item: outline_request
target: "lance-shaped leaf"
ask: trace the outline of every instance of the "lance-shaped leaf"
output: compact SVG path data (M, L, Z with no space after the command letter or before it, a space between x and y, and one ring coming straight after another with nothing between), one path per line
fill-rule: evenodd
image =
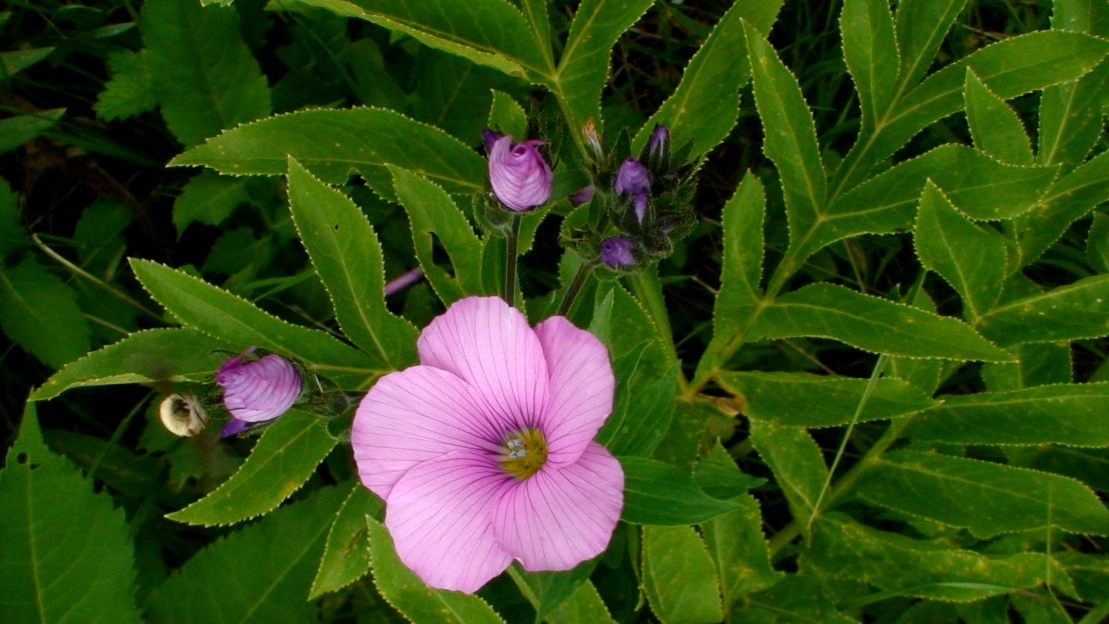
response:
M5 589L0 594L0 612L8 622L70 623L101 622L138 623L140 619L134 600L134 544L123 509L116 509L107 492L94 493L92 482L66 460L48 450L42 437L33 403L24 412L19 436L7 453L5 468L0 474L0 581Z
M1066 477L984 461L909 451L896 451L885 454L864 472L857 483L858 493L872 503L953 526L966 528L979 538L988 538L1004 533L1045 529L1050 526L1072 532L1099 535L1109 534L1109 512L1095 494L1083 484Z
M201 551L151 593L145 605L146 614L152 622L199 624L213 622L280 621L308 622L316 619L317 607L306 600L327 531L344 498L345 488L335 487L320 491L307 500L275 511L258 522L247 525Z
M742 606L736 605L730 615L732 622L796 622L828 624L858 624L858 620L838 613L821 580L814 575L789 574L770 589L745 596Z
M376 376L384 372L368 356L340 342L325 332L291 324L272 316L248 301L184 273L150 261L131 259L132 268L144 288L171 313L186 325L241 349L253 346L278 353L298 360L313 370L330 377L345 388L363 388Z
M812 514L828 476L828 470L819 448L809 433L801 428L779 426L769 421L756 420L751 422L750 438L755 448L774 474L774 480L788 501L794 521L806 521Z
M1040 208L1015 220L1014 228L1017 232L1019 257L1010 270L1015 271L1030 264L1059 239L1071 224L1084 216L1101 203L1109 199L1109 152L1103 152L1059 180L1042 199Z
M687 65L677 88L641 128L632 142L632 154L638 154L646 144L656 124L663 124L668 128L677 145L692 141L691 158L695 159L708 152L728 135L739 116L739 90L750 77L750 66L743 47L744 35L742 20L750 23L756 31L764 35L768 33L782 5L782 0L738 0L722 17L703 44Z
M863 0L845 0L840 20L844 59L858 91L861 108L862 123L870 127L890 106L897 86L900 67L897 44L895 39L893 18L888 3Z
M750 418L772 422L778 425L809 427L823 427L845 424L852 421L856 410L866 393L868 380L800 373L770 372L725 372L716 376L719 383L730 392L744 400L743 414ZM907 382L891 378L882 378L875 384L858 419L859 422L897 417L929 408L936 404L930 397Z
M736 504L710 497L694 484L691 476L682 472L670 465L659 461L638 457L621 457L620 461L625 473L625 498L621 520L634 524L678 526L698 523L736 509Z
M292 408L266 429L251 454L236 473L213 492L189 506L166 517L179 522L208 526L232 524L270 512L302 486L336 444L338 440L327 431L327 420Z
M1051 385L1006 392L994 392L944 397L944 403L915 417L903 433L907 437L961 444L1003 444L1036 445L1052 443L1089 447L1109 447L1109 421L1104 417L1109 403L1109 383Z
M566 600L556 609L545 618L549 624L578 624L582 622L587 622L599 624L616 624L604 602L592 582L586 581Z
M1016 112L984 85L972 69L968 68L964 88L964 97L968 124L976 147L1006 163L1017 164L1032 164L1033 158L1030 141L1024 126Z
M66 111L63 107L31 114L23 114L0 120L0 154L13 150L37 137L55 125L62 117Z
M347 338L383 366L398 370L417 361L415 342L418 333L409 322L392 314L385 306L384 288L385 284L382 251L376 233L360 209L346 196L316 179L295 160L290 159L288 178L289 203L295 225L319 277L331 298L337 321Z
M27 256L13 268L0 265L0 325L5 333L27 351L51 367L58 368L88 352L91 342L91 329L77 302L77 293L60 278L51 273L31 256Z
M595 561L581 563L568 571L530 572L519 569L517 565L511 566L508 571L512 579L526 599L532 604L536 612L536 622L540 622L557 609L576 592L582 585L586 584L596 565Z
M323 554L307 600L313 600L326 593L338 590L349 585L366 574L370 567L368 534L366 516L379 516L383 509L383 502L355 480L350 493L337 514L328 533Z
M983 366L981 376L990 391L1014 390L1054 384L1068 384L1074 381L1071 347L1069 343L1024 343L1008 349L1017 356L1018 361L1011 363L991 363Z
M662 624L695 624L720 621L723 617L718 577L703 541L690 526L660 527L648 526L643 529L643 548L642 571L643 584L652 610Z
M820 283L781 296L765 309L752 332L763 338L782 338L804 336L832 338L866 351L890 355L958 360L1011 361L1012 356L984 339L968 326L955 318L939 316L916 308L863 294L838 286Z
M962 11L967 0L903 0L897 3L897 12L895 16L895 30L901 61L900 81L902 88L914 86L926 72L934 60L938 50L955 20Z
M387 198L392 198L391 179L385 165L393 164L421 174L442 185L450 192L465 194L481 191L486 174L485 162L474 150L438 128L418 122L391 110L371 108L356 108L344 110L308 110L276 116L231 129L180 155L170 162L171 166L206 166L225 174L238 175L284 175L288 168L288 158L292 157L325 182L332 184L344 183L354 169L358 171L375 191Z
M1094 338L1109 335L1109 274L1102 274L1082 279L1072 284L1029 297L1011 301L996 307L980 318L977 327L986 336L1004 346L1029 342L1048 342L1086 338Z
M941 275L963 298L965 316L972 320L977 319L993 307L1000 295L1005 276L1006 260L1005 241L997 231L979 227L963 216L932 183L928 181L922 195L913 234L915 248L923 266Z

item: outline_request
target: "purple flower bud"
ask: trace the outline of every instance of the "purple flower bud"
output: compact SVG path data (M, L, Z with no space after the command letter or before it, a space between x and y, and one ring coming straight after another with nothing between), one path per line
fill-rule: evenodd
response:
M622 194L635 195L649 190L650 184L650 175L646 168L636 159L628 156L624 161L617 173L613 191L618 195Z
M494 143L504 135L487 128L481 130L483 140L487 153L491 152L493 147Z
M648 199L646 192L640 192L635 195L634 202L634 209L638 222L642 224L646 211Z
M249 424L245 421L235 418L231 418L225 426L220 431L220 437L225 438L240 433L246 429Z
M543 141L529 140L516 144L509 134L495 140L488 152L489 172L493 192L499 201L508 208L515 211L525 211L546 202L550 197L553 174L550 167L536 148Z
M636 261L632 251L634 244L631 240L621 237L612 237L602 242L600 246L601 254L601 260L610 267L615 268L633 265Z
M666 146L669 140L668 129L663 124L656 124L653 132L649 140L648 149L648 153L652 156L659 154Z
M301 393L301 382L298 372L290 362L275 354L270 354L256 360L243 362L252 349L245 353L230 359L221 366L215 380L224 390L223 403L235 419L251 423L260 422L277 418L291 407Z
M593 185L589 185L568 196L572 206L576 207L589 202L593 199L595 189Z

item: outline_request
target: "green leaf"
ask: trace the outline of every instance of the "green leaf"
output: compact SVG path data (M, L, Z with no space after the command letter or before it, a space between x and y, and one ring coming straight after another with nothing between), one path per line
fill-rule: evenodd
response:
M1004 346L1029 342L1046 342L1101 337L1109 334L1109 274L1102 274L1082 279L1072 284L1054 289L1044 293L1008 302L994 308L980 318L977 327L983 334Z
M887 2L873 2L866 0L846 0L844 4L840 21L843 43L843 55L859 96L863 124L873 128L874 122L890 107L898 84L900 69L897 43L895 39L893 17Z
M348 339L386 368L398 370L416 362L416 330L408 321L394 315L386 308L384 292L385 283L382 251L376 233L361 210L346 196L316 179L296 161L290 157L288 179L289 206L299 235L331 299L339 326Z
M695 160L708 152L725 138L736 123L739 113L739 90L750 77L750 67L743 46L743 21L752 24L755 30L764 35L768 33L782 5L782 0L739 0L721 17L704 43L688 63L677 88L639 130L632 142L631 153L638 154L646 144L656 124L664 124L668 129L675 144L679 146L692 141L691 159Z
M1014 226L1018 236L1019 257L1011 267L1011 272L1029 265L1061 237L1070 224L1086 215L1099 204L1109 199L1109 152L1103 152L1060 179L1042 199L1039 209L1017 218Z
M649 526L643 528L643 554L642 571L643 585L653 612L663 624L696 624L721 621L723 616L718 578L704 543L691 527L659 527Z
M940 384L945 362L941 360L900 357L887 358L889 376L904 380L912 384L929 395L933 395L937 390ZM923 311L936 313L936 306L924 288L916 288L904 299L905 303Z
M125 49L113 51L109 54L107 62L110 76L94 107L98 118L103 121L124 120L152 110L157 106L153 75L148 64L148 54L144 51L137 52Z
M247 188L248 180L244 178L224 176L210 171L204 171L190 179L173 205L173 221L179 238L193 221L218 227L239 205L250 201L250 195Z
M390 0L303 0L306 4L328 9L342 16L360 18L391 30L409 35L428 46L457 55L517 77L549 73L551 66L531 37L529 26L517 9L504 0L475 0L467 3L445 2L397 2Z
M208 495L183 509L166 515L171 520L196 525L211 526L232 524L263 515L273 510L302 486L338 441L327 431L327 419L295 409L290 409L267 428L238 472Z
M832 600L818 578L813 575L790 574L786 576L772 588L746 596L742 603L737 603L729 615L730 621L735 622L775 623L836 624L858 624L858 620L847 617L838 613Z
M488 68L479 66L461 57L430 49L422 49L412 74L420 77L411 96L412 100L411 113L414 118L442 129L468 144L480 141L482 129L488 127L484 118L492 100L491 90L519 91L520 82ZM514 136L522 140L523 133Z
M2 69L2 77L7 79L34 65L49 56L56 49L53 47L44 47L42 48L30 48L0 53L0 69Z
M0 609L6 621L35 623L139 623L140 617L134 601L134 544L124 511L116 508L107 492L93 493L93 483L63 458L50 452L43 442L35 409L30 405L24 412L20 435L7 453L5 469L0 474L0 581L5 589L0 594Z
M184 566L151 593L144 609L151 622L200 624L214 622L305 622L317 620L316 606L308 602L306 590L312 581L325 537L333 519L344 499L345 488L334 487L316 492L310 499L277 510L256 523L246 525L192 557Z
M654 0L583 0L578 6L555 74L551 75L548 85L562 102L565 121L571 132L579 136L588 120L592 120L600 134L603 128L603 118L601 112L601 96L608 77L611 49L619 37L635 23L652 4Z
M540 622L557 609L576 592L582 585L587 583L590 576L596 566L596 562L585 562L568 571L554 572L530 572L511 566L508 572L522 593L536 610L535 622Z
M993 363L984 365L981 374L983 380L991 391L1013 390L1053 384L1068 384L1074 381L1070 347L1069 343L1026 343L1010 348L1018 357L1018 362L1008 363Z
M964 93L967 120L976 147L1006 163L1017 164L1032 164L1034 160L1028 135L1018 115L1005 102L986 87L971 68L967 68Z
M908 437L962 444L1012 444L1035 445L1054 443L1086 447L1109 447L1109 423L1102 417L1109 402L1109 383L1090 383L1041 386L1022 390L944 397L944 403L915 417L902 434Z
M195 145L227 128L270 114L270 91L256 61L240 35L238 13L235 9L214 7L202 8L198 3L173 0L149 0L143 7L141 28L146 49L144 54L162 114L174 135L186 146Z
M1013 357L984 339L968 326L954 318L938 316L909 306L866 295L838 286L820 283L781 296L765 309L752 331L763 338L779 338L810 336L832 338L866 351L898 356L959 360L1010 361Z
M875 504L949 525L966 528L982 539L1008 532L1042 530L1050 526L1073 532L1100 535L1109 534L1109 513L1094 493L1081 483L1061 476L977 460L908 451L894 451L886 454L865 471L857 483L859 495Z
M390 166L389 170L393 177L393 185L400 201L408 214L417 258L429 282L445 305L469 295L487 294L481 279L485 270L482 260L482 242L478 239L466 217L444 189L424 177L399 167ZM436 240L449 257L453 275L434 261Z
M6 334L28 352L55 369L87 353L91 345L91 329L76 301L77 296L74 290L35 261L33 257L29 256L13 268L0 267L0 325Z
M466 145L441 130L413 120L394 111L371 108L358 108L346 110L307 110L269 118L226 131L202 145L187 151L171 161L170 166L204 165L223 173L235 175L284 175L287 170L287 159L291 156L326 183L340 184L346 181L352 170L359 170L373 190L390 200L393 196L391 177L385 164L392 164L420 174L443 186L448 192L466 194L482 191L487 172L484 159Z
M17 204L17 197L7 180L0 178L0 267L11 253L24 247L29 244L21 226L19 211Z
M813 120L796 79L778 57L768 42L753 28L745 24L745 30L748 54L751 61L755 100L764 131L763 151L776 167L782 183L791 238L790 247L803 245L796 236L813 228L823 211L826 193L826 182Z
M962 215L932 183L927 182L923 191L913 234L917 255L924 267L941 275L962 297L965 317L975 321L990 310L998 300L1005 279L1006 253L1005 240L997 231L977 226Z
M499 91L493 90L491 104L488 119L488 128L513 136L516 140L522 140L526 136L527 124L527 117L523 108L510 96Z
M550 624L579 624L585 622L592 624L615 624L615 620L611 616L606 606L593 583L586 581L567 599L555 610L547 616L546 621Z
M0 120L0 154L13 150L36 138L56 124L62 117L67 110L63 108L59 108L30 114L23 114Z
M640 457L620 457L625 475L625 499L621 520L632 524L674 526L699 523L736 509L736 503L711 498L693 483L692 477L665 463Z
M777 425L811 427L824 427L846 424L852 421L855 411L866 393L868 380L805 373L769 372L725 372L717 376L719 383L727 390L744 401L743 413L750 418L772 422ZM859 422L897 417L926 409L937 404L929 396L901 379L883 378L876 383L866 402L864 409L858 418Z
M754 447L773 473L776 483L788 501L795 522L806 521L813 513L815 504L828 477L828 471L819 448L808 432L800 428L778 426L772 422L754 419L751 423L750 439Z
M383 502L372 494L355 479L352 489L335 518L328 533L323 554L308 597L309 602L324 594L338 590L363 577L371 569L366 517L379 515L383 508Z
M1095 213L1087 235L1086 254L1091 267L1099 273L1109 273L1109 214Z
M386 372L376 368L368 356L340 342L325 332L291 324L270 315L246 300L184 273L150 261L131 259L132 268L144 288L171 313L186 325L242 349L253 346L299 360L310 369L330 377L343 388L363 390L376 376Z
M392 540L386 528L376 520L367 517L369 532L374 582L382 597L414 624L504 624L504 620L480 597L457 592L430 588L402 563L395 552Z
M898 4L895 19L895 26L898 48L900 52L901 66L900 81L901 89L915 85L924 75L932 63L949 29L964 7L966 0L901 0Z
M168 382L195 382L207 380L227 357L228 344L194 330L181 328L147 330L133 333L116 343L106 346L64 366L30 395L30 401L51 399L72 388L119 384Z
M805 561L824 573L862 581L888 591L892 595L913 596L937 600L969 602L1012 591L1031 588L1043 583L1052 565L1043 554L1026 552L1007 556L998 555L988 556L973 551L953 548L949 545L911 539L896 533L880 531L855 522L844 514L832 513L823 516L815 526L811 546L805 553Z

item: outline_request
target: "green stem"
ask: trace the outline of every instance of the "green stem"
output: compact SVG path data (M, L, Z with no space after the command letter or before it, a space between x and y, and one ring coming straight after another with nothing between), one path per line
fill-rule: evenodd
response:
M154 319L162 319L160 315L150 310L137 301L100 279L74 264L42 242L37 234L32 234L31 238L38 247L49 256L75 274L84 278L102 288L123 302Z
M517 257L520 226L520 216L514 213L509 216L510 222L509 230L506 234L506 262L504 296L505 300L510 307L515 306L516 278Z
M577 297L588 276L595 265L593 262L583 262L578 269L565 291L557 311L555 315L562 316L568 316Z

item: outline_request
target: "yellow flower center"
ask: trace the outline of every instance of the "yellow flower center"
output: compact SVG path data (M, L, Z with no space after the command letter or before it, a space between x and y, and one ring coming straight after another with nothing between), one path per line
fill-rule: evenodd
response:
M539 471L546 461L548 453L547 443L541 431L534 428L528 428L521 431L516 431L507 435L501 445L502 449L500 460L502 467L511 475L520 480L526 480Z

